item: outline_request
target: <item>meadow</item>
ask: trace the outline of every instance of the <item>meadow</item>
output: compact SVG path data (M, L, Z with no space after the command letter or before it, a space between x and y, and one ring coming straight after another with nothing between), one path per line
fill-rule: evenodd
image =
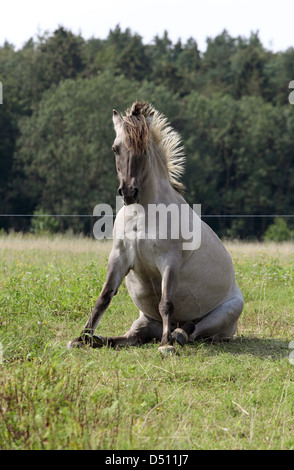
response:
M62 236L44 237L1 234L0 242L0 449L96 449L115 450L280 449L294 449L294 365L290 359L289 343L294 339L294 245L229 242L225 243L234 260L237 280L245 298L245 306L236 335L231 342L218 344L197 342L177 347L178 355L162 358L155 344L119 349L90 349L66 350L67 342L77 336L89 315L105 279L110 244L84 238ZM123 334L138 314L123 283L99 325L99 335Z

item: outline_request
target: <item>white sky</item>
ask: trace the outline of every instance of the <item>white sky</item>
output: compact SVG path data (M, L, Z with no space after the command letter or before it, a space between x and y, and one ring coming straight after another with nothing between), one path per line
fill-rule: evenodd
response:
M259 31L259 36L264 46L274 51L283 50L294 45L294 0L142 0L17 0L13 1L3 1L0 10L0 46L7 40L19 48L31 37L35 37L46 30L53 32L60 24L86 39L91 37L106 38L110 30L119 23L122 29L129 28L143 37L144 43L151 43L155 35L162 36L164 29L168 31L170 39L175 43L179 37L184 41L191 37L195 38L201 51L206 51L206 37L213 38L225 28L233 37L240 35L248 38L251 32Z

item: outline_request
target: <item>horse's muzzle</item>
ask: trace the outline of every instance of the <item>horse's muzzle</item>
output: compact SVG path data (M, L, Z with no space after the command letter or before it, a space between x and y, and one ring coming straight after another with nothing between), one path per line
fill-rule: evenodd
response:
M125 187L120 187L118 190L118 194L123 198L125 205L128 205L139 202L138 201L139 191L137 187L129 187L123 186Z

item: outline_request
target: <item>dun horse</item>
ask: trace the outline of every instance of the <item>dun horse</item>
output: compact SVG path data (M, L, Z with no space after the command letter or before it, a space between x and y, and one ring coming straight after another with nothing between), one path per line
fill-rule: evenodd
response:
M134 346L155 340L161 340L160 351L174 351L173 343L177 340L182 346L188 341L207 337L217 341L231 338L236 331L238 319L243 309L243 296L236 282L231 258L218 237L190 208L182 195L184 186L178 181L182 173L184 160L180 137L170 125L165 117L148 104L135 102L122 117L114 109L113 120L116 136L113 146L119 183L118 193L123 197L124 205L117 215L114 227L113 246L109 257L106 281L93 310L79 337L69 342L68 347L78 347L87 344L93 347L112 346ZM123 336L105 337L93 335L104 313L125 277L128 290L133 301L140 311L139 317ZM150 218L149 207L172 207L187 216L189 226L196 219L199 223L201 239L197 246L183 245L186 240L182 234L183 217L178 217L177 222L180 226L176 237L172 232L172 221L166 217L167 227L164 238L157 225L155 229L148 224Z

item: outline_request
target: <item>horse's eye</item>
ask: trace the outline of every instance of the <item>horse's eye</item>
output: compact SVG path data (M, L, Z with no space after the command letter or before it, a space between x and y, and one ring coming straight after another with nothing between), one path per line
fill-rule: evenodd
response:
M117 145L113 145L112 148L113 151L116 155L118 152L118 146Z

